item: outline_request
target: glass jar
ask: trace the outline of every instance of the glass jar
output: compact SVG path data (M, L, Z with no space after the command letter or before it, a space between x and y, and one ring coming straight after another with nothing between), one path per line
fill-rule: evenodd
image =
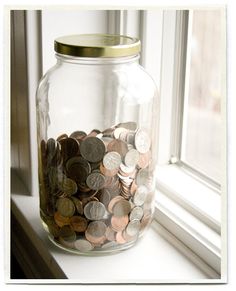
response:
M55 47L57 63L45 75L40 82L37 92L37 130L39 162L40 213L43 225L48 233L51 240L58 246L66 250L79 254L97 254L110 253L126 249L135 244L139 237L144 233L151 221L154 209L154 175L156 151L157 117L157 92L156 87L152 79L139 64L140 40L131 37L115 35L88 34L90 35L75 35L62 37L55 40Z

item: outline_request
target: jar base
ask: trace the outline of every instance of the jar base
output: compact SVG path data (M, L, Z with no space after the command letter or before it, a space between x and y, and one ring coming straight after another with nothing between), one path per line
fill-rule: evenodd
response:
M128 249L137 244L140 239L139 237L139 239L126 244L122 245L121 244L116 246L112 245L109 249L109 247L105 249L99 248L99 250L94 249L91 251L86 252L82 252L78 250L72 248L66 247L61 244L54 239L49 233L48 236L48 237L51 242L56 246L64 251L81 256L98 256L111 255L119 253Z

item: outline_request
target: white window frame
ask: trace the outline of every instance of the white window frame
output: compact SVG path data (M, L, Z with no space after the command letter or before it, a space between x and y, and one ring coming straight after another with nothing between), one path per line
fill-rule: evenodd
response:
M213 186L208 192L208 186L203 186L202 181L198 181L187 173L183 165L178 164L179 150L176 146L181 136L180 128L182 112L182 100L179 96L183 91L183 87L179 86L184 78L183 64L179 58L183 53L183 48L185 41L187 23L186 12L178 11L169 11L157 10L160 16L155 18L151 10L141 11L131 9L129 10L112 10L107 13L108 33L114 33L125 34L139 37L142 42L142 54L140 62L154 78L160 90L160 101L159 105L160 111L159 130L161 139L158 150L158 163L162 166L157 167L157 199L155 215L156 220L173 235L172 243L175 244L175 237L196 254L195 261L202 269L205 262L223 281L226 277L226 244L219 245L220 235L220 220L207 210L203 211L206 202L202 199L196 200L193 195L186 194L186 189L191 192L194 187L204 187L204 194L210 205L214 204L222 208L223 219L221 221L226 221L226 197L220 198L211 194L216 190ZM26 11L27 33L27 63L29 75L28 86L29 100L34 100L34 94L41 71L40 40L40 17L36 11ZM32 175L30 185L37 185L37 167L34 163L37 150L36 145L36 129L35 112L30 110L30 127L31 169ZM167 181L173 181L177 174L184 179L188 179L188 184L181 188ZM225 184L222 184L222 192L226 193L226 177L224 177ZM226 238L226 227L224 227L220 237ZM37 186L29 192L37 195ZM30 109L35 108L34 104L30 103ZM178 74L182 80L174 78ZM177 95L172 94L176 91ZM224 169L226 165L224 160Z

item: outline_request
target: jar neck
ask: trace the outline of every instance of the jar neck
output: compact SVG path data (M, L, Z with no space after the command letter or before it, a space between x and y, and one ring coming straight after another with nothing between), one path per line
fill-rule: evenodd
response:
M60 54L56 53L55 56L58 61L58 62L62 62L78 64L92 64L99 65L99 64L103 65L107 65L112 64L110 65L125 63L137 63L140 57L140 55L135 55L124 57L113 57L115 58L108 57L110 58L102 57L91 58L89 57L77 57Z

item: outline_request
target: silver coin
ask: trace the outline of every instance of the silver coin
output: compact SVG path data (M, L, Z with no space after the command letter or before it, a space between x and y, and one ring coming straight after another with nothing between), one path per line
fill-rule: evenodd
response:
M135 166L128 167L122 163L121 162L120 167L121 171L127 174L131 173L135 170Z
M125 231L127 234L128 235L132 237L138 234L138 233L140 229L140 221L138 220L134 220L130 221L125 230Z
M124 132L127 133L128 132L127 129L120 127L119 127L115 129L113 134L116 139L119 139L120 138L120 134Z
M118 169L121 163L121 157L119 153L117 152L111 151L113 152L108 152L103 158L103 164L106 169L111 170Z
M119 217L128 215L130 213L131 207L130 202L124 199L116 203L112 209L114 216Z
M84 239L79 239L74 242L74 247L78 250L82 252L84 252L91 251L93 248L92 244L88 241Z
M139 153L136 149L132 149L130 150L129 150L125 156L124 161L126 166L128 167L132 167L136 166L139 160Z
M130 221L135 220L141 220L143 216L143 212L144 213L142 208L138 206L134 207L130 213L129 217Z
M87 186L91 189L94 190L99 190L103 188L105 184L105 178L101 173L97 172L94 172L92 173L87 177L86 182Z
M92 201L88 203L87 203L84 208L84 215L85 215L87 219L92 220L99 220L103 219L106 212L106 208L105 207L101 202L96 201Z
M151 145L151 141L149 136L147 132L145 130L141 129L140 129L136 132L135 137L135 141L134 139L136 149L141 153L145 153L149 150Z
M106 232L107 227L105 223L101 221L93 221L92 223L91 221L87 228L86 232L90 235L97 238L100 238L104 236Z
M142 185L138 187L134 195L133 200L133 201L136 206L140 206L144 204L146 198L148 193L148 190L146 186Z

